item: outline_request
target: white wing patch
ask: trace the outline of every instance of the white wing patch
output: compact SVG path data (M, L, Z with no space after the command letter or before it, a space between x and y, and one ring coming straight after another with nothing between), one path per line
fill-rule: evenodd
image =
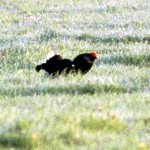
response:
M72 64L72 68L76 67L74 66L76 65Z
M55 55L54 51L51 50L48 54L44 60L44 62L45 64L47 60L48 60Z

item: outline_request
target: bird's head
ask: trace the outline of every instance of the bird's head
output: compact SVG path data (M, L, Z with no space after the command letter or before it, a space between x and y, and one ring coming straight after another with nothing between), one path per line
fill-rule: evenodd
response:
M96 51L94 51L89 54L93 57L91 58L97 59L97 55Z

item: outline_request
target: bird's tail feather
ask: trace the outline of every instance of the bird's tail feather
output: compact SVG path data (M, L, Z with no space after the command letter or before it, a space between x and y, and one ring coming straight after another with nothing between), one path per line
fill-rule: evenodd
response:
M37 65L35 69L38 73L42 68L42 65Z

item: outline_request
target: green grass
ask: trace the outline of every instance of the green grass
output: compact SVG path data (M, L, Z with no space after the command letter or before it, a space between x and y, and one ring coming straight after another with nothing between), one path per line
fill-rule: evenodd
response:
M75 0L51 1L47 0L39 1L27 0L22 1L18 0L1 0L0 5L0 109L0 149L63 149L100 149L121 150L131 149L136 150L144 146L143 150L149 149L150 145L149 127L150 123L150 114L149 110L150 106L150 48L149 21L150 15L149 10L150 4L147 0L116 1L92 0L80 1ZM86 52L95 51L98 53L98 58L90 71L82 77L79 73L77 76L72 75L46 78L42 70L39 74L35 70L35 66L43 61L49 50L53 50L61 55L65 58L73 59L76 55Z

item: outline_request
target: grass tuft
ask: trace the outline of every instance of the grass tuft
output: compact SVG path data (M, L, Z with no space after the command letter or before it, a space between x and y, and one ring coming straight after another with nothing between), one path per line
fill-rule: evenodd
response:
M30 129L31 123L27 120L23 120L23 119L19 121L17 121L15 126L11 127L8 131L0 135L0 145L4 147L11 147L20 148L31 149L36 147L38 143L38 140L31 134L30 136L29 132L27 135L26 131Z
M102 131L109 132L107 131L112 132L119 132L119 133L124 131L125 127L126 126L117 119L110 119L112 118L103 119L96 117L87 117L89 118L84 118L80 123L83 128L87 130L93 132Z
M143 55L118 55L114 56L114 55L109 57L103 58L100 59L97 63L112 64L119 64L130 65L134 65L142 67L142 66L147 67L149 67L150 65L150 56L149 54L145 55L147 54Z

